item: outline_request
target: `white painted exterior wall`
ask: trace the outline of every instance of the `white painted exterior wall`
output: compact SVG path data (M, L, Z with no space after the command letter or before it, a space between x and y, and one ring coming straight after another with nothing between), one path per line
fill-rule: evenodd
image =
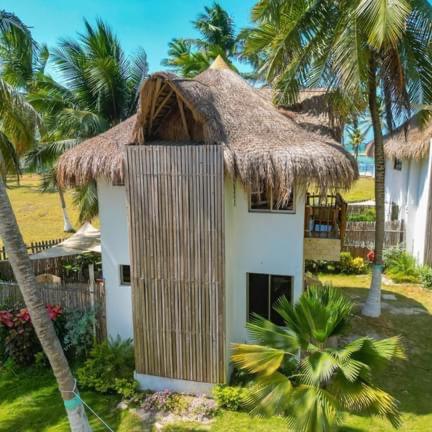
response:
M429 191L430 178L432 171L432 162L431 151L427 156L420 161L410 160L402 160L402 171L395 170L393 160L386 160L385 194L386 204L386 217L389 221L391 213L391 203L393 202L399 206L399 219L404 220L406 232L406 250L415 257L419 264L423 264L425 245L425 238L427 218L427 210Z
M225 179L225 265L227 365L229 362L231 343L247 341L246 325L248 312L247 289L247 272L293 276L293 300L297 301L303 291L304 262L303 255L305 194L296 195L295 213L249 212L248 195L240 184L234 185L231 179ZM98 182L99 211L101 226L102 262L106 288L106 312L108 335L114 337L119 335L123 338L133 338L131 287L121 285L119 268L121 264L130 264L128 241L128 218L125 186L113 186L102 180ZM204 392L208 390L197 383L190 383L187 387L178 380L164 380L155 385L155 377L143 375L136 375L143 387L156 390L160 387L179 391L179 386L190 391L190 385L196 384L197 391Z
M247 288L247 273L258 273L293 276L293 300L297 301L303 290L304 263L303 255L305 194L296 195L295 213L249 212L249 206L248 195L238 182L235 186L230 179L225 179L225 270L226 292L226 312L227 356L232 342L247 342L247 332L245 328L248 313Z
M97 184L99 205L99 213L101 228L102 269L106 290L106 315L108 335L114 337L118 335L124 339L133 337L131 286L120 285L120 265L130 265L128 241L128 219L125 186L113 186L103 180L98 180Z

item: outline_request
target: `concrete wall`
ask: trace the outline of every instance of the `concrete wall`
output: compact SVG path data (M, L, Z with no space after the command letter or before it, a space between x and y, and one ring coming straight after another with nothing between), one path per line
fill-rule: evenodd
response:
M128 221L125 186L113 186L101 179L97 184L98 188L99 210L101 229L102 264L106 287L106 314L108 335L114 337L119 335L123 338L133 338L131 287L126 285L121 285L120 278L120 265L129 265L128 232Z
M431 175L431 162L432 164L431 151L427 156L420 161L410 160L402 160L402 171L394 170L392 160L386 160L386 218L390 219L392 201L400 207L399 218L405 220L406 238L406 250L415 257L420 264L423 264L425 242L426 222L427 213L429 176Z
M296 194L295 214L282 213L248 212L248 195L238 182L235 186L230 179L225 179L225 224L226 240L225 244L226 262L226 317L227 343L247 341L247 333L245 327L247 319L247 273L260 273L293 276L293 300L296 301L302 293L304 268L303 251L305 194Z

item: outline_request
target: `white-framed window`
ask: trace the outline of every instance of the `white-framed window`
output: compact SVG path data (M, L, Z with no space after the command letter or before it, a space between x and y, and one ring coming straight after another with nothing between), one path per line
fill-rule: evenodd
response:
M282 318L273 308L274 304L280 297L285 296L291 302L292 300L293 276L264 274L260 273L247 273L247 319L249 319L252 313L256 313L268 319L274 323L279 325L283 324Z
M120 265L120 281L121 285L131 285L131 274L130 265Z
M267 188L262 182L259 186L252 189L249 195L249 212L263 212L286 213L295 213L294 197L294 193L292 191L286 203L282 203L277 200L273 193L272 188L268 187Z
M402 169L402 160L397 158L394 158L394 162L393 166L394 170L396 170L401 171Z

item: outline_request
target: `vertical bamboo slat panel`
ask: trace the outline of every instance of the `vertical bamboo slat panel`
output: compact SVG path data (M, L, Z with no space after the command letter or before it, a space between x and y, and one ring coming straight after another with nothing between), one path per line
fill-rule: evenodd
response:
M209 383L225 382L225 352L224 235L223 158L221 146L187 145L147 145L143 146L129 146L127 150L127 188L129 216L134 336L137 373Z

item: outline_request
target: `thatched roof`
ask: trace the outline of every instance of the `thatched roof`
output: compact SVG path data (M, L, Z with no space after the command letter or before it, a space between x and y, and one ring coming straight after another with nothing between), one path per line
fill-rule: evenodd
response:
M208 144L218 144L223 146L226 171L232 176L238 178L246 185L263 180L285 195L296 184L315 184L324 189L343 187L347 189L358 175L356 162L338 143L325 134L308 131L295 121L283 115L267 100L251 87L241 77L219 62L193 79L180 78L170 73L156 73L146 80L141 90L139 107L132 137L128 139L127 133L121 134L122 143L151 144L155 141L190 141ZM118 133L111 130L101 139L104 144L109 132L117 144L110 146L109 154L98 142L100 137L90 140L63 155L58 164L59 179L62 184L77 184L99 176L109 177L112 173L123 174L118 161L123 159L123 154L114 154L113 149L118 147ZM103 163L97 164L98 158Z
M420 125L418 114L414 116L395 130L393 134L389 134L384 137L384 149L386 157L391 158L420 160L425 157L428 153L432 136L432 122L430 122L424 126ZM374 141L367 143L366 154L372 158L374 155Z

